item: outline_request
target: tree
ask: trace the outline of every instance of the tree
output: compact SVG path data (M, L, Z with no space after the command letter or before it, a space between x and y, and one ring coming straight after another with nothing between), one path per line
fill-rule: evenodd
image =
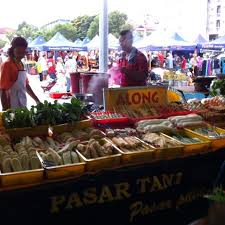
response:
M5 40L1 40L0 38L0 48L3 48L7 42Z
M7 31L6 36L10 42L11 42L14 37L16 36L16 32L8 32Z
M35 34L38 30L38 28L32 25L25 22L21 22L23 23L19 24L16 32L16 35L21 36L27 39L27 38L32 37L30 38L34 38Z
M114 11L110 13L109 14L109 19L108 17L109 27L109 33L111 33L117 37L119 37L119 34L121 30L126 29L133 29L133 26L127 22L128 17L127 16L127 15L118 11ZM99 16L96 16L92 23L91 24L88 30L88 34L87 32L89 38L93 38L95 35L99 33Z
M87 33L91 24L95 18L95 16L91 16L86 15L82 16L79 16L75 18L72 22L73 28L74 26L75 31L74 35L75 39L80 38L80 39L84 39L87 35Z
M87 35L91 40L95 35L99 34L99 16L96 16L92 22L88 30Z

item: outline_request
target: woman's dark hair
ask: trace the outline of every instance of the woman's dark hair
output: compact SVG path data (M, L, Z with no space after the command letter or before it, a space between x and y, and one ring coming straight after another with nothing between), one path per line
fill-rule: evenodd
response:
M26 40L22 37L16 37L12 40L11 45L12 46L8 49L8 53L9 57L13 58L14 57L14 53L13 52L16 47L22 47L27 48L28 46L28 44Z

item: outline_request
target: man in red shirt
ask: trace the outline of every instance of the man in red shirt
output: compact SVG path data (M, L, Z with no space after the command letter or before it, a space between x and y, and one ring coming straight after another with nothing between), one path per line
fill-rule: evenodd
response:
M120 59L118 63L118 66L122 74L121 79L121 87L136 86L145 86L147 77L148 75L148 64L145 55L132 46L133 42L133 36L131 31L129 30L123 30L120 34L119 42L120 42L121 49L124 51L122 60Z
M52 55L51 55L48 60L47 62L48 68L48 73L51 79L56 79L56 69L55 62Z

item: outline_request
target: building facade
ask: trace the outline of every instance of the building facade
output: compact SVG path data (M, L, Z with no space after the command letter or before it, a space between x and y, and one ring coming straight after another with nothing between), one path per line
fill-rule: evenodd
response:
M217 38L225 35L225 0L208 0L207 15L207 35L208 33L209 40L213 40Z

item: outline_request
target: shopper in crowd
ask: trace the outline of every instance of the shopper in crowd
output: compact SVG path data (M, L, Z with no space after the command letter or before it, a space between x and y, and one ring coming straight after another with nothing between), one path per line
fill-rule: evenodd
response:
M120 70L122 75L121 80L121 85L122 87L133 86L143 86L146 84L146 80L148 75L148 65L147 60L144 54L142 53L134 47L132 46L133 42L133 36L131 31L129 30L122 30L120 34L119 41L121 48L126 54L127 63L126 66L123 66L118 63L118 66Z
M46 58L46 54L44 53L40 53L40 55L38 61L40 63L42 70L42 76L43 80L46 80L48 72L48 67Z
M0 88L2 92L1 99L2 107L4 111L10 108L15 109L15 108L26 107L27 103L27 99L26 94L27 93L38 103L40 102L38 98L30 87L27 76L27 72L23 69L25 68L22 62L22 60L25 56L28 43L24 38L20 37L16 37L11 41L11 46L8 51L9 58L6 62L2 64L1 69L0 84Z
M187 61L184 55L183 54L181 61L181 70L182 72L186 72L187 65Z
M194 72L194 75L196 76L200 75L198 74L199 72L198 67L197 54L195 53L194 52L193 56L190 61L190 64Z
M77 70L77 66L76 59L75 61L72 54L69 54L68 59L65 63L65 68L66 80L67 92L70 92L71 85L71 81L70 74L76 72Z
M64 60L60 57L57 58L56 69L56 73L58 78L64 75L65 73L64 65L63 61Z
M167 56L166 60L166 64L167 68L172 69L173 69L173 61L174 61L172 53L168 53Z
M215 57L212 61L212 67L213 71L212 74L216 76L220 74L221 74L221 70L220 61L218 57Z
M48 73L51 79L56 79L56 73L55 62L53 58L53 54L52 56L51 54L47 62L48 68Z

